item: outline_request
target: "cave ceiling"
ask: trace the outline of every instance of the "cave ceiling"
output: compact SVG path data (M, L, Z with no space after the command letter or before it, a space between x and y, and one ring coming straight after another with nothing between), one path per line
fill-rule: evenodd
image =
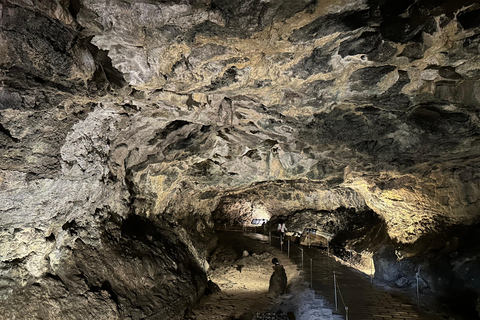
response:
M479 160L480 46L478 1L337 1L241 1L201 0L197 1L109 0L42 1L4 0L0 2L1 25L2 85L0 92L1 219L5 226L34 225L48 234L53 216L68 220L103 207L124 217L132 212L147 217L158 216L172 223L188 220L191 215L202 217L208 226L212 210L227 211L233 204L265 210L272 215L286 215L303 210L332 210L339 207L370 208L385 220L391 238L408 243L444 224L472 223L478 219L479 194Z

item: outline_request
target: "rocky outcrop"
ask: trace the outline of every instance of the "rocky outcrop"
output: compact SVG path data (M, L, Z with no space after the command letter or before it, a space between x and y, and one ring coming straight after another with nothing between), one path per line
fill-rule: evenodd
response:
M215 223L242 222L258 216L282 216L301 227L316 221L337 236L338 241L374 251L391 265L421 254L434 262L439 259L453 270L449 279L466 279L478 262L476 250L468 241L475 238L479 216L478 124L480 27L477 1L326 1L183 1L36 1L4 0L0 2L1 85L0 90L0 218L1 232L0 291L2 314L27 318L32 314L48 319L76 317L114 318L179 317L194 304L206 285L207 257L214 243L211 231ZM453 248L457 235L449 230L468 230ZM45 300L54 306L48 314L40 305ZM478 293L480 286L465 282L465 286ZM432 239L442 239L444 244L425 245ZM438 292L449 286L431 282ZM364 217L374 229L359 225Z

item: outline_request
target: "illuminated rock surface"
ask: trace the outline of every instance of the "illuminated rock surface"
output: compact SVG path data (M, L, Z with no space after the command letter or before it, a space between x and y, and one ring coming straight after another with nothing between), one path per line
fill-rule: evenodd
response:
M334 241L375 255L378 277L390 282L413 275L420 265L428 288L434 294L461 297L466 309L474 311L480 286L479 263L480 134L479 129L480 81L480 6L476 0L449 1L289 1L285 0L253 1L194 0L176 1L94 0L45 1L0 0L0 44L0 192L0 313L9 318L75 319L79 317L101 319L179 319L201 296L207 284L208 256L215 245L214 225L279 215L298 230L315 226L334 235Z

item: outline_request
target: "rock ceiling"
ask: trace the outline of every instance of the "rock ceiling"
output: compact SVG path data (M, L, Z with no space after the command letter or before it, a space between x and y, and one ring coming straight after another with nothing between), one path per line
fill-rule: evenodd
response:
M213 226L212 213L219 222L244 210L286 216L303 211L335 210L340 207L374 210L385 223L389 237L399 243L413 243L425 235L442 231L445 226L478 223L479 199L480 12L480 4L476 0L326 1L251 0L247 1L207 0L164 1L144 0L1 0L0 73L0 213L2 248L2 267L18 261L17 274L2 270L4 278L22 285L46 274L61 278L67 288L82 286L61 273L84 273L92 286L107 290L116 284L93 279L92 270L78 263L74 272L66 267L68 261L90 258L81 255L120 230L117 224L131 214L163 222L162 234L173 234L203 269L207 248L204 232ZM118 311L105 301L107 310L131 315L131 310Z

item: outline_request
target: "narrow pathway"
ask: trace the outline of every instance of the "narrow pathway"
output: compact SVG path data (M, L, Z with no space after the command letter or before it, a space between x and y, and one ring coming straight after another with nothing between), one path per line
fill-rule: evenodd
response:
M287 293L275 298L276 302L274 306L270 309L270 314L273 315L280 311L284 314L293 313L296 320L340 320L345 319L339 314L334 314L331 307L325 299L309 287L302 272L295 261L288 259L287 252L278 250L281 249L270 245L268 236L264 236L263 234L242 232L243 238L249 238L263 243L268 248L268 252L274 257L278 258L287 272L288 284L287 289ZM265 319L271 319L267 314ZM270 260L268 265L271 266Z
M324 252L315 248L310 248L296 244L291 244L289 258L296 263L302 269L302 256L301 249L304 249L303 269L305 273L305 280L310 281L310 274L312 278L313 289L330 303L333 310L335 310L335 299L333 275L335 274L341 294L337 294L338 300L337 302L339 314L346 315L346 311L342 299L348 307L348 320L383 320L387 319L406 320L417 319L438 320L443 318L438 316L425 313L419 310L404 297L393 294L384 290L371 282L369 277L355 269L349 267L341 263L330 257ZM279 237L272 237L272 245L280 250L280 244ZM286 244L281 247L283 252L287 253L288 247ZM313 269L309 268L312 263Z

